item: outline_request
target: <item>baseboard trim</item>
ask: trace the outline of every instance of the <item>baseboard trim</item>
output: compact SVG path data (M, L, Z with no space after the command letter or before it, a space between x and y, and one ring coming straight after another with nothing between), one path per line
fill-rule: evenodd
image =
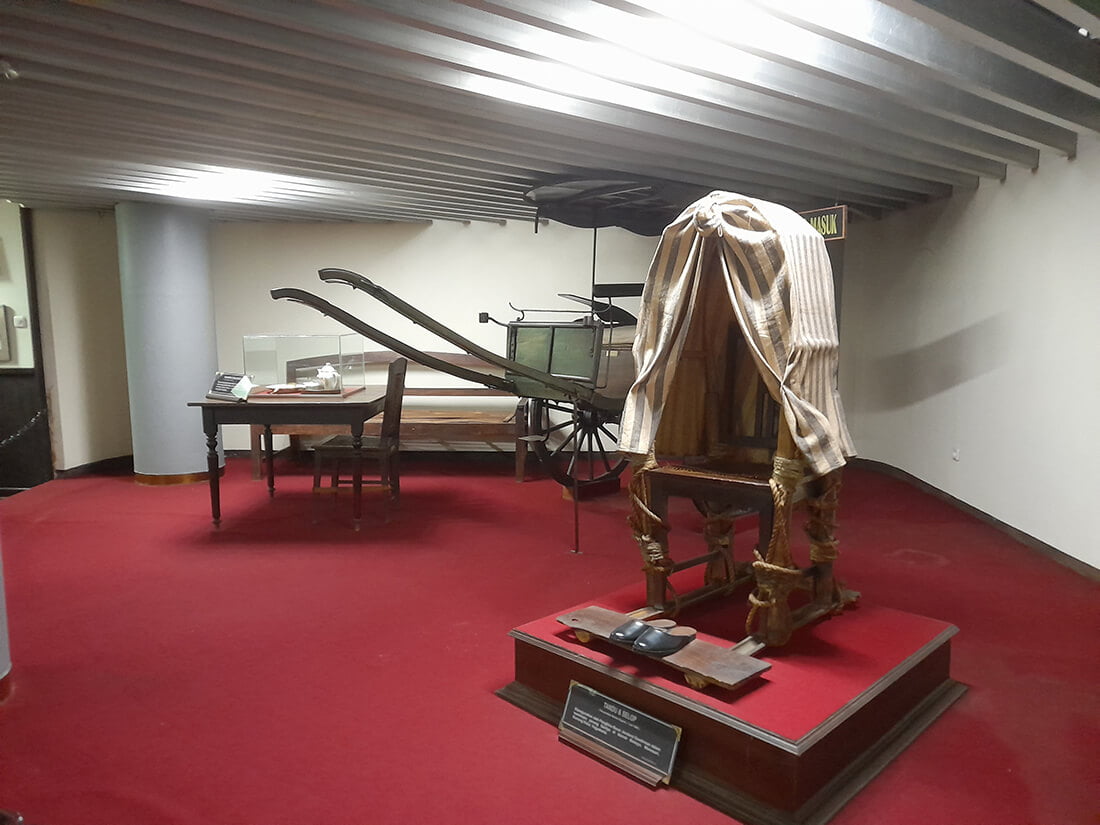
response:
M206 471L196 473L174 474L150 474L134 473L134 479L137 484L145 486L165 486L189 484L209 481L209 473ZM224 473L219 469L219 476Z
M125 455L102 460L63 470L55 471L55 478L73 478L94 475L128 476L134 473L133 455Z
M1017 541L1081 575L1095 581L1100 581L1100 570L1030 535L955 497L919 478L901 469L887 463L865 458L857 457L848 462L851 466L879 473L907 483L921 491L939 499L997 529Z
M55 472L55 479L69 479L97 475L132 477L137 484L148 486L162 486L203 482L209 479L206 471L196 473L178 474L145 474L135 472L133 455L127 455L102 460Z

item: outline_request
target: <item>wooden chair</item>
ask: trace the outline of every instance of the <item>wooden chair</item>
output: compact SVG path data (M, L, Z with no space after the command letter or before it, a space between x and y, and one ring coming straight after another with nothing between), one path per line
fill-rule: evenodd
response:
M745 631L762 645L784 645L795 628L855 600L859 594L844 588L834 577L836 511L841 475L839 470L817 478L805 479L799 454L785 424L781 421L771 466L704 465L700 466L654 465L636 468L632 488L632 525L635 539L643 553L648 614L673 615L694 602L731 592L745 581L754 583ZM690 498L705 518L704 537L707 547L705 554L678 562L671 557L668 538L668 502L670 495ZM799 567L793 560L789 544L792 510L796 500L805 497L808 510L807 532L811 545L809 567ZM735 562L731 550L735 517L753 512L759 513L758 538L753 558ZM704 585L688 593L677 593L669 580L673 573L705 563ZM788 604L789 595L796 590L810 591L810 603L794 612Z
M654 456L635 467L631 490L633 506L632 521L634 536L644 554L647 604L651 610L673 614L696 602L730 592L753 579L752 558L736 561L731 553L736 518L750 514L758 514L756 553L766 554L773 530L775 511L771 479L781 426L778 408L757 380L748 403L752 411L739 415L744 425L739 433L723 426L715 443L710 443L707 456L685 461L676 456ZM689 498L705 520L703 535L706 545L705 553L683 560L673 560L669 545L669 498ZM704 564L703 586L689 592L678 593L669 580L674 573Z
M390 363L388 370L387 387L381 428L378 436L363 436L360 452L363 460L377 461L379 465L379 480L363 480L364 485L368 484L381 486L385 494L387 522L389 517L389 504L398 504L400 493L400 427L407 362L406 358L397 358ZM356 452L351 435L336 435L314 445L314 470L313 493L338 492L340 487L353 484L352 478L341 476L341 467L355 460ZM325 460L331 462L330 487L326 488L321 485Z
M679 429L659 431L654 454L635 466L631 486L633 534L643 556L648 614L673 615L694 602L731 592L744 582L754 584L745 631L762 645L783 645L794 628L855 599L858 594L843 589L833 578L833 561L836 557L835 514L840 484L840 470L818 478L805 478L801 457L777 404L767 392L738 335L731 329L723 347L707 349L699 339L725 339L702 326L694 346L685 347L674 384L673 403L685 404L688 414L678 416ZM706 553L685 560L673 560L668 543L668 497L689 497L705 518ZM806 498L811 552L810 567L796 566L790 552L790 524L795 500ZM731 550L735 518L754 511L759 514L758 537L752 558L735 562ZM678 594L669 579L675 572L705 564L702 588ZM809 590L811 604L793 613L787 602L793 590ZM681 456L694 456L692 461L676 460Z

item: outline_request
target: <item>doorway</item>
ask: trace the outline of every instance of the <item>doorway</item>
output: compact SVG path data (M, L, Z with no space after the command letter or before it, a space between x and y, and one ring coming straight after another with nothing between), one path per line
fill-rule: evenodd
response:
M0 206L0 352L0 496L10 495L53 479L53 463L41 349L33 260L30 241L31 215L28 210L6 203Z

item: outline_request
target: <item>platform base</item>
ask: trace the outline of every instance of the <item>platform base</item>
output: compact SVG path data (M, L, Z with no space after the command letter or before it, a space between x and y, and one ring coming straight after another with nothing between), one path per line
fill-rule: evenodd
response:
M678 674L599 639L583 645L552 616L512 630L515 645L515 680L497 694L547 722L558 724L571 681L575 681L684 730L670 784L674 788L750 825L819 825L826 822L967 689L950 677L950 641L958 629L945 623L884 608L864 607L805 629L789 647L759 655L773 667L740 690L693 689L675 678ZM708 614L682 618L703 631L738 619L713 609ZM623 601L607 598L608 609L619 609ZM721 638L703 634L712 643Z

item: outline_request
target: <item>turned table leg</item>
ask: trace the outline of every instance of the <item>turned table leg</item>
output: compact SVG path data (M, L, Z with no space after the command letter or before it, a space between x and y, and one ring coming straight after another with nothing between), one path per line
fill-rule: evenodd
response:
M208 479L211 503L212 520L215 527L220 526L220 482L217 445L218 428L213 415L209 410L203 410L203 426L206 437L207 453Z
M274 453L273 446L273 436L272 429L270 424L264 424L264 437L266 468L269 497L273 497L275 489Z

